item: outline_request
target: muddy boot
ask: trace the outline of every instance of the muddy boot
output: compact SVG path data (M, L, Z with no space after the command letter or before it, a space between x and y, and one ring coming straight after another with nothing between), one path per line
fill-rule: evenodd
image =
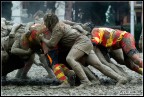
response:
M49 85L53 86L56 86L61 84L61 81L59 79L55 78L54 80L53 78L53 82Z
M69 70L69 72L65 75L68 77L68 81L71 86L75 86L75 82L76 78L75 72L73 70Z
M60 64L61 68L66 76L67 76L69 84L72 86L75 86L75 82L76 76L74 71L69 69L66 65L62 64Z
M59 88L70 87L70 83L69 85L68 80L63 71L60 65L61 64L56 64L55 66L54 64L53 70L55 75L58 80L59 78L59 81L63 84L61 84L58 86L52 86L49 88Z
M100 81L98 80L90 80L93 86L94 85L100 84Z
M61 85L55 86L50 86L50 88L70 88L70 84L67 82L65 81L60 84Z
M116 86L121 86L119 85L126 84L128 81L128 79L124 77L120 77L122 78L119 78L118 83L117 81Z
M99 78L94 75L91 70L87 67L82 66L85 72L89 79L92 83L93 84L100 84Z
M93 85L92 84L89 80L84 71L80 65L77 65L73 67L73 69L77 75L80 79L81 85L76 88L82 88L89 85Z
M53 80L57 78L55 76L48 75L45 77Z
M31 78L27 76L27 73L23 73L23 68L22 68L18 70L16 75L15 78L22 79L29 79Z
M79 89L84 88L84 87L92 85L92 83L90 81L84 80L79 81L82 83L77 87L75 88Z

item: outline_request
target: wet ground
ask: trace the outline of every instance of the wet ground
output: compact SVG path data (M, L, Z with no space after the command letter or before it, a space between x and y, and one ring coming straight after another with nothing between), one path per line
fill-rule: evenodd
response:
M65 88L53 89L49 88L49 82L51 82L52 81L46 78L47 74L46 70L43 67L39 66L33 65L31 69L28 74L29 77L31 77L31 80L27 81L23 81L23 82L15 80L14 79L15 73L16 75L17 70L14 71L8 74L8 78L9 84L1 86L1 95L4 96L77 96L92 96L97 95L95 96L107 95L105 96L112 95L119 95L123 96L132 95L137 96L143 95L143 80L142 76L128 69L124 66L122 66L124 69L132 79L131 81L124 85L117 86L115 85L115 81L107 77L94 68L90 67L95 74L100 78L101 84L94 85L85 87L86 88L78 89L74 88L76 87L69 88Z

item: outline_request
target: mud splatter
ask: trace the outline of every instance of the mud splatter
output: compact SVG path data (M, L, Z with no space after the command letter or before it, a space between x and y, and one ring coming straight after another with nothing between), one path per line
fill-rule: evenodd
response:
M96 96L107 95L105 96L112 95L119 95L123 96L132 95L137 96L143 95L143 80L142 76L130 70L124 66L122 66L124 69L132 79L131 81L124 85L116 86L115 85L115 81L107 77L98 71L91 67L90 67L99 78L100 78L101 84L96 85L88 86L82 89L75 89L75 87L69 88L65 88L53 89L49 88L49 82L50 80L46 78L47 74L47 73L44 68L43 68L40 66L33 65L31 69L28 74L29 77L31 77L31 80L29 81L21 82L21 84L16 82L16 79L14 82L14 77L17 71L17 70L14 71L8 74L8 81L11 81L11 84L6 84L8 85L1 86L1 95L4 96Z

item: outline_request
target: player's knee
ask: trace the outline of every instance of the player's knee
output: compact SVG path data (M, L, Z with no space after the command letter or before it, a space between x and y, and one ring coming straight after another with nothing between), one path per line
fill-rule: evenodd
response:
M68 56L67 55L66 60L68 63L71 63L72 59Z
M66 60L69 65L72 65L73 64L75 60L72 58L68 56L67 55Z

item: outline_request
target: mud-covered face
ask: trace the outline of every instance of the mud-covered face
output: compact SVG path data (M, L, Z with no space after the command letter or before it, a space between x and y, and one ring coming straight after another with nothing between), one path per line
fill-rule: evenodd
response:
M51 31L58 22L59 21L58 17L54 14L46 14L43 19L44 19L44 23L49 30Z

